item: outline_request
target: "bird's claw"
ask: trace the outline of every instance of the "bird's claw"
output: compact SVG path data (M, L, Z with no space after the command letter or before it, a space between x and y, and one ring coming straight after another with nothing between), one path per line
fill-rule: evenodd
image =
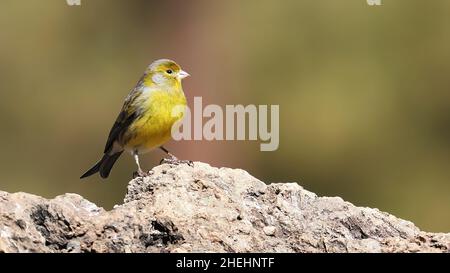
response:
M171 157L169 158L164 158L160 161L160 165L163 164L177 165L186 164L192 167L193 165L193 161L189 160L181 160L175 157Z
M148 172L145 172L141 170L136 170L138 171L133 172L133 179L139 177L144 177L148 175Z

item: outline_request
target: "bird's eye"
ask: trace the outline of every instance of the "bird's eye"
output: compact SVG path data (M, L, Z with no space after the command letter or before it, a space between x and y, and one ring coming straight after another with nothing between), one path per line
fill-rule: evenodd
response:
M173 73L173 71L169 69L170 70L166 70L166 73L171 74Z

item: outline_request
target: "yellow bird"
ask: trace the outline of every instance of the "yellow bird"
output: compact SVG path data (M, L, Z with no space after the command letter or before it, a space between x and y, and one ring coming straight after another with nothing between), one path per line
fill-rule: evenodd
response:
M178 121L182 119L187 102L180 81L190 75L187 72L183 71L178 64L171 60L165 59L161 59L154 62L148 66L144 74L133 89L126 98L122 109L110 131L102 159L84 174L79 178L84 178L92 175L98 172L102 178L107 178L113 166L116 161L125 150L133 155L138 167L138 175L142 176L147 174L141 169L138 156L155 148L159 147L170 156L172 161L177 161L178 159L162 146L166 142L171 138L171 127ZM181 107L176 110L175 107Z

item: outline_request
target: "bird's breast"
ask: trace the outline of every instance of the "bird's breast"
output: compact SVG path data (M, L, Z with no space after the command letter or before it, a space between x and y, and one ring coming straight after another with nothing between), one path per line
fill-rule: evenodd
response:
M186 99L182 90L169 92L167 91L150 91L140 103L140 107L141 113L137 119L130 125L127 138L128 140L124 147L129 150L149 150L161 145L170 139L171 135L171 130L174 123L182 119L183 117L186 105Z

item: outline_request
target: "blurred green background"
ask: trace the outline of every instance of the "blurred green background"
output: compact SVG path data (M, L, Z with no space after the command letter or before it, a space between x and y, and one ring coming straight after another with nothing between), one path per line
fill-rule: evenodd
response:
M339 196L357 205L375 207L415 222L421 229L450 232L450 0L384 0L381 7L369 7L365 0L201 1L157 1L81 0L81 6L68 6L65 0L5 0L0 2L0 120L1 124L0 191L23 191L50 197L67 192L75 192L108 209L121 202L135 166L131 156L122 156L106 182L95 176L81 182L78 177L100 158L108 132L126 96L151 61L164 57L176 60L193 76L184 81L184 88L191 104L193 96L203 96L203 104L280 104L280 148L274 152L259 152L259 142L172 142L167 145L179 158L204 161L213 165L243 168L262 180L269 182L296 182L320 195ZM157 164L163 155L159 150L141 158L147 170Z

